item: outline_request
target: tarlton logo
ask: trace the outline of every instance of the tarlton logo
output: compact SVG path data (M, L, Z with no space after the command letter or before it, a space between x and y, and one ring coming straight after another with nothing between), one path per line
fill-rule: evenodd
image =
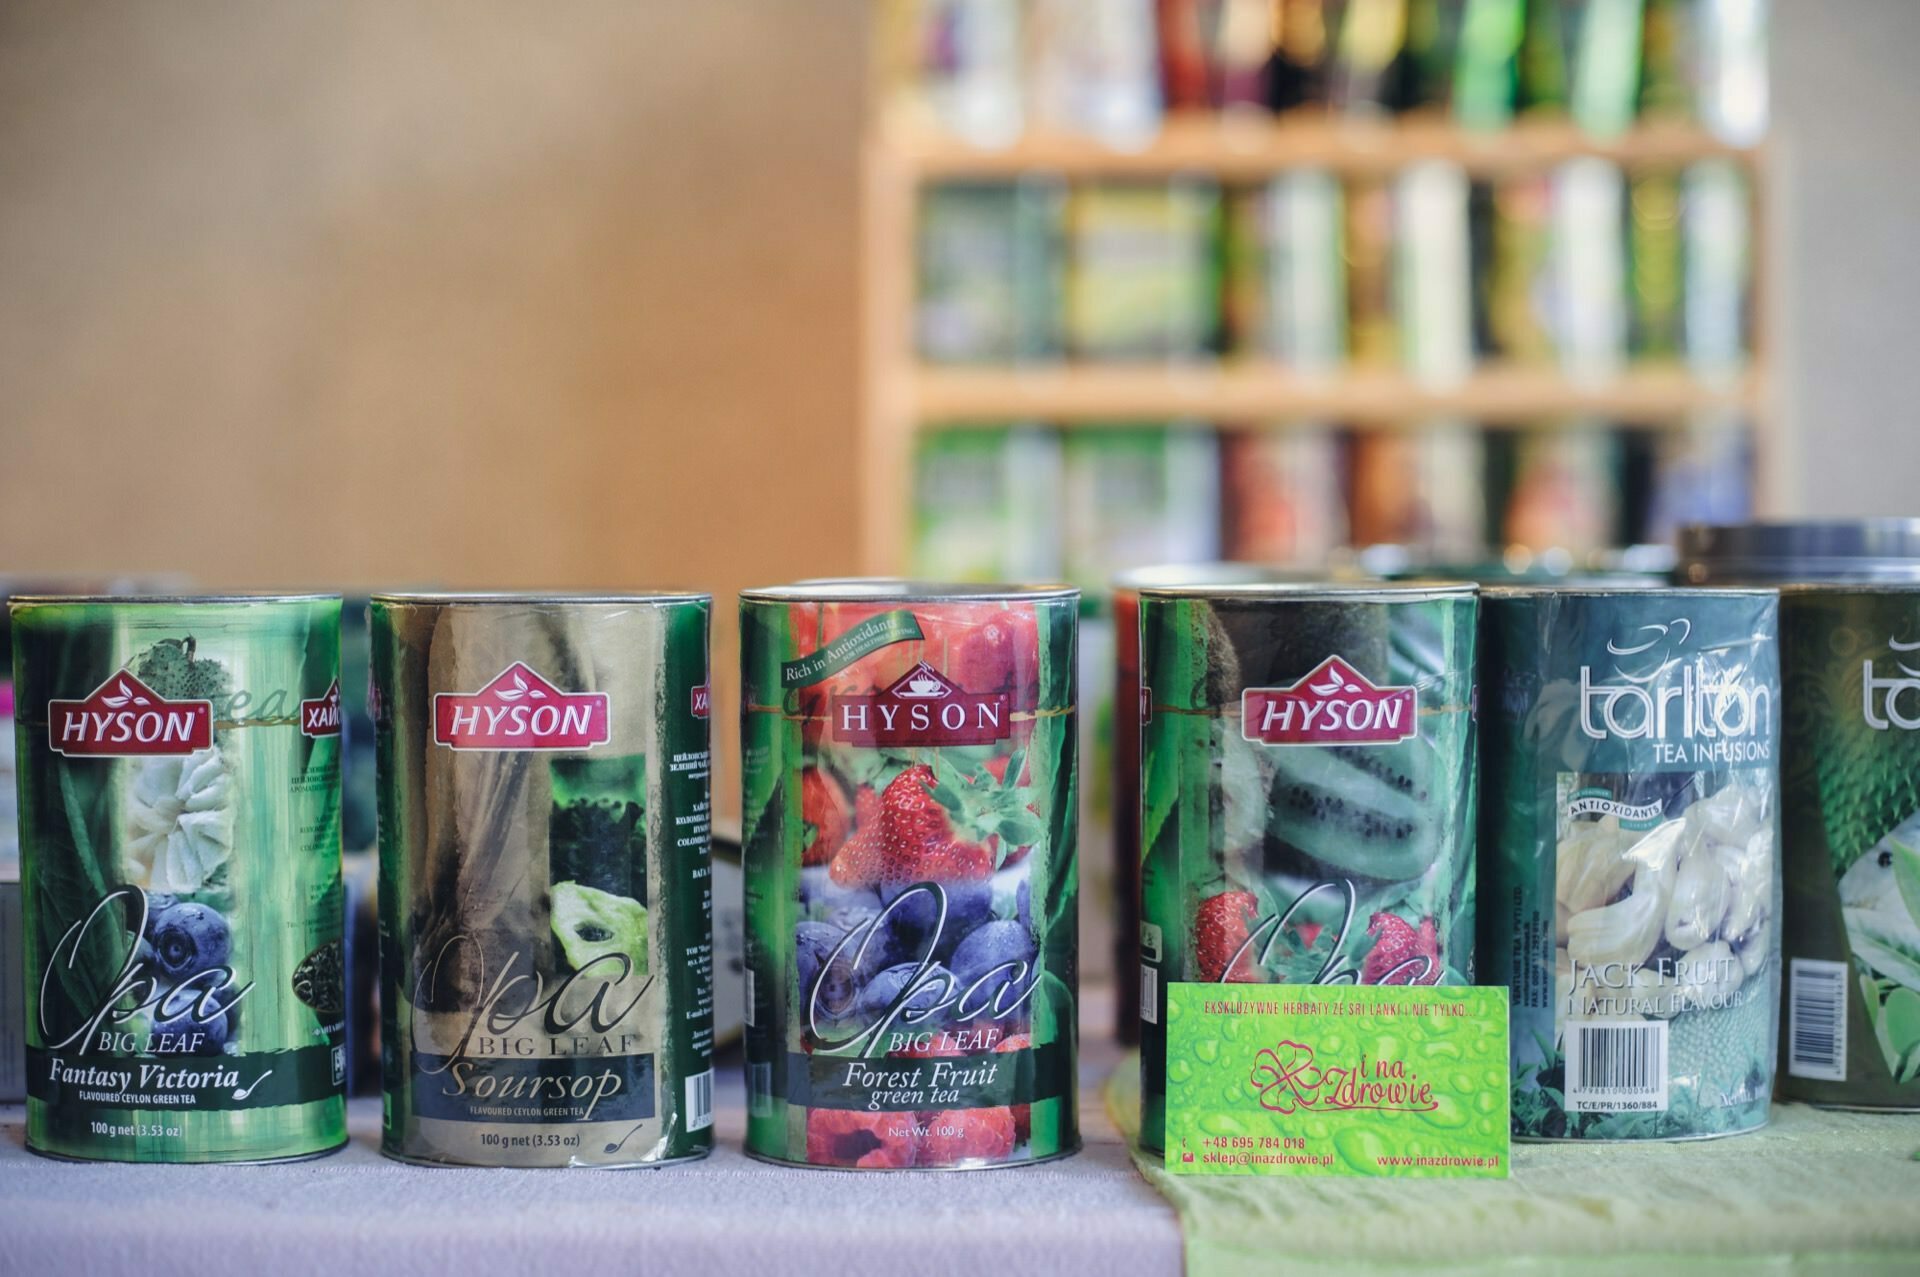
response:
M963 691L924 661L878 694L834 695L830 710L834 738L852 744L884 747L987 744L1006 738L1011 732L1006 694L977 695Z
M1608 641L1607 652L1617 658L1611 673L1598 682L1590 665L1580 669L1580 727L1589 739L1652 740L1734 737L1766 733L1771 722L1772 692L1766 686L1741 682L1744 664L1725 661L1718 669L1703 656L1683 654L1691 636L1691 622L1685 618L1640 627L1625 641Z
M607 743L610 738L610 702L607 693L579 693L563 691L522 662L514 662L476 693L440 693L435 696L435 741L454 750L520 751L576 751Z
M211 700L168 701L131 674L122 672L110 677L83 700L52 700L48 702L50 747L67 757L94 757L184 755L213 747L213 717Z
M1895 655L1894 663L1900 675L1884 677L1877 675L1871 658L1862 662L1863 696L1863 712L1867 725L1874 730L1885 731L1895 727L1908 731L1920 729L1920 672ZM1920 651L1920 640L1904 643L1890 639L1888 646L1893 653L1902 654ZM1903 695L1909 693L1910 711L1903 712L1901 705Z
M1248 1081L1262 1108L1286 1116L1302 1110L1313 1112L1362 1110L1384 1112L1433 1112L1439 1107L1430 1084L1423 1082L1400 1061L1368 1060L1363 1054L1353 1067L1317 1067L1313 1047L1285 1039L1257 1053Z
M1415 687L1378 687L1340 656L1331 656L1301 679L1287 688L1247 688L1242 695L1242 738L1270 745L1373 745L1397 743L1413 736L1417 730L1417 701Z
M341 729L341 704L339 683L337 677L322 698L301 701L300 720L302 734L311 738L339 736Z

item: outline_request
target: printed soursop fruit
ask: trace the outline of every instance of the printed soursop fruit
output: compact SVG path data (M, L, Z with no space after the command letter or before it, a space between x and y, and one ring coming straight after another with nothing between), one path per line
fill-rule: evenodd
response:
M647 945L647 909L638 901L572 882L561 882L552 887L552 929L570 966L577 971L609 955L623 955L631 960L631 974L645 974L648 968Z
M1770 1055L1770 1021L1775 1004L1763 989L1732 1010L1699 1010L1682 1013L1669 1023L1669 1076L1677 1082L1693 1081L1699 1105L1705 1108L1730 1107L1765 1098L1768 1092L1767 1071Z
M321 945L303 959L293 974L291 986L296 996L324 1019L336 1018L343 1012L345 1003L343 945L336 939Z
M123 847L122 873L125 880L155 892L190 894L202 891L230 859L233 841L232 776L218 747L187 755L149 758L140 763L127 793L126 816L129 828Z
M169 700L198 699L222 700L231 694L231 677L222 663L210 658L196 658L196 641L189 636L183 639L162 639L146 650L135 662L133 673L150 688Z

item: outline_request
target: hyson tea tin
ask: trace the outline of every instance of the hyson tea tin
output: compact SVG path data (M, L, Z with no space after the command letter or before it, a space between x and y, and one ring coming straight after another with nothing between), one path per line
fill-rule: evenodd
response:
M1476 591L1471 587L1250 585L1151 585L1140 590L1142 930L1142 1142L1163 1147L1166 1097L1166 985L1173 982L1431 984L1472 982Z
M1072 1153L1079 1145L1076 1117L1076 793L1075 654L1078 591L843 581L750 591L742 596L744 841L747 911L749 1154L809 1166L948 1169L1016 1165Z
M384 1152L422 1163L523 1167L642 1166L704 1156L713 1143L708 652L709 595L643 594L619 596L374 596L370 613L379 818Z
M301 1158L334 1150L346 1140L338 684L338 596L195 598L13 598L11 608L27 972L27 1141L33 1151L65 1157L144 1162L243 1162Z
M1820 1104L1868 1108L1920 1109L1920 580L1902 584L1829 584L1782 587L1781 652L1785 693L1783 778L1784 872L1790 907L1784 918L1786 996L1781 1051L1784 1096Z
M1773 1079L1781 905L1778 847L1780 695L1777 595L1772 590L1515 588L1488 590L1482 600L1482 759L1482 953L1488 979L1511 988L1514 1135L1525 1138L1604 1140L1697 1138L1755 1129L1766 1122Z

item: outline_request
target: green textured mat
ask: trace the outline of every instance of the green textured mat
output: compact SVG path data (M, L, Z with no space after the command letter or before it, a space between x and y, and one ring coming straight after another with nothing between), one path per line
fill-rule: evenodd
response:
M1134 1145L1135 1164L1180 1215L1189 1272L1194 1274L1553 1273L1621 1272L1920 1273L1920 1115L1869 1115L1776 1104L1771 1125L1758 1133L1712 1141L1624 1145L1515 1145L1508 1181L1208 1178L1170 1175ZM1138 1053L1123 1061L1105 1086L1108 1111L1131 1145L1138 1139Z

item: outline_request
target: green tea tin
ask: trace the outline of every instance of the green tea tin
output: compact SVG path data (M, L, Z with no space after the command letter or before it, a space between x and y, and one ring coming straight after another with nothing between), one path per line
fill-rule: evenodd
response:
M1781 1051L1783 1096L1821 1104L1868 1108L1920 1109L1920 584L1834 584L1782 587L1781 652L1785 683L1784 872L1792 907L1784 917L1786 996Z
M811 1166L956 1169L1028 1164L1078 1149L1076 1054L1077 845L1076 634L1077 590L841 581L756 590L742 594L744 845L747 910L747 1152L759 1158Z
M338 685L339 597L124 598L43 596L11 600L27 979L28 1148L57 1157L144 1162L250 1162L308 1157L335 1149L346 1141Z
M713 1112L708 595L639 594L601 596L374 596L370 614L379 819L384 1153L402 1160L435 1164L528 1167L639 1167L704 1156L711 1149Z
M1167 984L1178 982L1425 984L1473 982L1476 590L1472 586L1151 585L1140 589L1141 817L1142 1142L1154 1150L1164 1145Z
M1488 980L1510 986L1514 1134L1523 1138L1597 1140L1687 1139L1753 1130L1766 1122L1774 1071L1781 891L1778 856L1780 709L1778 595L1769 589L1492 588L1482 599L1483 778L1481 816L1482 952Z

